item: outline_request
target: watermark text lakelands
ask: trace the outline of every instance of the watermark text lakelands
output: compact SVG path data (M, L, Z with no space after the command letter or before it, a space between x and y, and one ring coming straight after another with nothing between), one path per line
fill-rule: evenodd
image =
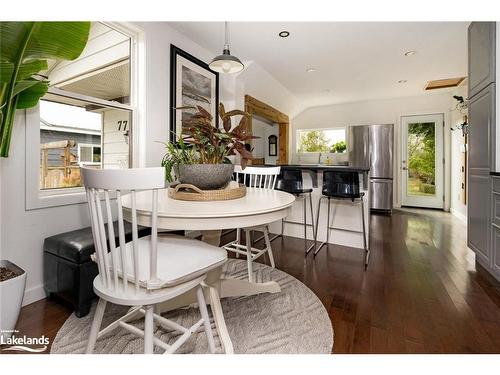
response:
M49 338L43 335L40 337L29 337L25 335L19 337L13 336L5 338L2 336L0 336L0 345L48 345L49 343Z
M15 334L11 336L0 335L0 343L2 352L7 351L17 351L33 353L41 353L47 350L49 343L49 338L44 335L40 337L29 337L25 335L21 336L16 336ZM9 332L5 331L1 331L1 333L12 333L12 331ZM14 332L18 332L16 329Z

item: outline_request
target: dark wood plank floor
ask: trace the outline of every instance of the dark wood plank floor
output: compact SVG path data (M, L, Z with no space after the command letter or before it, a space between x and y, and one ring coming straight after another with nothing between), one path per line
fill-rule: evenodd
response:
M362 250L330 245L329 250L323 249L316 258L304 257L302 240L287 238L274 240L273 246L277 268L287 272L303 282L316 293L328 311L335 332L334 353L500 353L500 286L483 271L476 270L473 253L467 250L465 242L465 226L450 214L425 210L403 210L394 212L391 217L374 215L371 220L370 246L372 253L368 270L364 272ZM23 308L17 328L22 335L37 336L44 334L52 340L71 311L55 302L43 300Z

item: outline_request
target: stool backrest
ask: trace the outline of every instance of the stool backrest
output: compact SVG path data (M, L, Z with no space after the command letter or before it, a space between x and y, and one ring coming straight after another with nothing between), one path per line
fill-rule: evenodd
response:
M278 190L289 191L287 192L293 193L299 191L303 189L303 183L302 170L298 169L282 169L280 174L278 178L277 187Z
M234 170L235 176L236 181L241 181L247 186L255 188L274 189L276 185L277 178L280 173L281 167L254 167L248 166L243 170L240 165L236 165Z
M331 171L325 170L323 173L323 179L322 194L327 196L345 198L358 198L360 193L359 188L359 176L358 172L352 171Z
M137 215L136 206L136 191L152 190L150 259L149 270L149 280L155 281L157 277L157 233L158 189L165 188L165 169L159 168L113 169L104 170L85 168L81 168L81 173L86 190L89 207L95 250L95 254L101 281L104 286L111 291L117 291L123 287L123 293L128 293L128 281L134 283L136 293L140 288L139 272L141 260L139 256ZM124 193L130 193L132 230L132 253L129 254L126 246L122 202ZM119 251L116 247L112 212L112 205L117 207ZM116 200L111 199L116 193ZM106 237L106 225L108 230Z

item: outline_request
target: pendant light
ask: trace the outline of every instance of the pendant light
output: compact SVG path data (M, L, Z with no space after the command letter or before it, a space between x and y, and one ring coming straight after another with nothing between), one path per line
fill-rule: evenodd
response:
M209 67L214 71L221 73L234 73L242 71L244 69L244 65L237 57L230 55L229 44L229 40L228 25L225 21L225 42L223 51L222 55L217 56L210 62Z

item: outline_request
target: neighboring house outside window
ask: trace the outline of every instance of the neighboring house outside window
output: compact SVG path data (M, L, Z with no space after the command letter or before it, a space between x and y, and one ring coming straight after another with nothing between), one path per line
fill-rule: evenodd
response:
M130 140L132 127L131 121L133 108L130 107L130 37L102 23L96 22L92 24L88 45L80 57L75 61L51 62L47 75L51 83L51 90L40 102L40 159L39 186L41 190L81 187L80 167L103 168L129 168L131 160Z

